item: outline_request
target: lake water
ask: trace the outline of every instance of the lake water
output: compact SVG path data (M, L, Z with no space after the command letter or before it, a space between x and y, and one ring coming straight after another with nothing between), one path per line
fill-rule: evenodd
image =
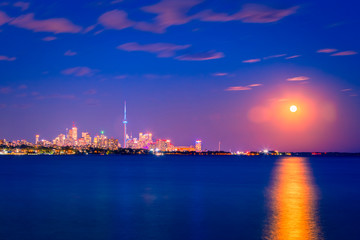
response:
M137 239L142 240L231 239L360 239L360 158L313 157L309 158L281 157L193 156L0 156L0 239L12 240L45 239Z

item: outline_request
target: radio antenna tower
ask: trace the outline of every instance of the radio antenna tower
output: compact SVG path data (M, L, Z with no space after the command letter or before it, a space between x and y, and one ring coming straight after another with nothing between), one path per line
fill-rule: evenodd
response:
M126 145L127 135L127 126L126 111L126 100L124 103L124 118L123 122L124 126L124 148L128 147L126 146L127 144Z

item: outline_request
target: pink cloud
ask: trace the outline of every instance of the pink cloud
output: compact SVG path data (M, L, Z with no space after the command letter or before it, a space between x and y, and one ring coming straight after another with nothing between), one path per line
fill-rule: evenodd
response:
M262 84L250 84L252 85L248 85L248 87L258 87L264 85Z
M117 79L124 79L128 77L127 75L118 75L113 78Z
M260 59L251 59L242 61L244 63L254 63L259 62L262 60Z
M10 57L2 55L0 55L0 61L15 61L16 59L16 57Z
M9 22L11 19L5 12L1 11L0 12L0 26L4 24Z
M274 55L262 58L265 60L275 58L285 57L287 54L276 54L278 55Z
M250 90L253 88L246 86L233 86L235 87L230 87L224 90L227 91L245 91Z
M77 55L77 52L74 52L70 50L67 51L63 54L66 56L73 56Z
M245 4L241 10L234 14L230 15L226 13L216 13L211 10L206 10L194 15L194 18L203 21L225 22L238 20L247 23L267 23L276 22L288 16L293 14L297 12L298 7L293 7L286 9L275 9L259 4Z
M49 36L45 37L41 40L46 41L53 41L57 39L56 37L52 36Z
M10 87L3 87L1 88L0 89L0 93L3 94L8 94L13 91L12 90Z
M336 53L330 55L332 56L346 56L355 55L359 53L355 51L341 51L343 52L340 52Z
M221 52L209 51L208 52L189 54L185 54L177 57L175 58L181 61L203 61L208 60L219 59L224 57L224 54Z
M34 19L34 15L33 13L29 13L29 14L19 16L9 23L9 24L13 25L17 27L27 29L36 32L51 32L56 34L61 33L77 33L81 32L82 28L82 27L76 25L67 19L63 18L55 18L43 20L38 20Z
M259 87L263 85L264 84L260 84L259 83L255 84L251 84L247 86L236 86L230 87L224 90L227 91L246 91L251 90L255 87Z
M97 99L88 99L85 101L86 105L93 106L99 106L100 104L99 100Z
M24 11L28 9L30 5L30 3L28 2L18 1L20 2L16 2L12 5L15 7L17 7L21 8L21 11Z
M126 43L119 46L116 48L118 49L130 52L135 51L140 51L152 53L157 54L158 57L170 57L174 56L176 51L186 49L190 47L192 45L178 45L167 43L158 43L141 45L135 42L129 42L131 43Z
M311 79L309 77L303 76L297 76L299 77L288 78L287 81L305 81Z
M39 96L35 99L41 100L48 99L64 99L71 100L76 98L76 96L74 95L69 95L55 94L51 94L49 95L45 95Z
M353 90L349 88L350 89L343 89L340 91L344 92L348 92Z
M202 2L202 0L163 0L153 5L141 8L144 12L152 13L157 15L153 23L147 23L141 22L137 24L136 28L140 30L146 31L150 31L159 33L163 33L169 27L175 25L182 25L187 23L192 20L193 17L187 16L188 11L195 6Z
M228 74L229 73L220 72L218 73L211 74L214 76L227 76Z
M98 19L98 23L104 26L105 28L110 29L121 30L126 28L131 27L136 23L128 19L127 14L125 11L119 10L112 10L101 15Z
M24 85L21 85L17 88L24 90L22 89L27 89L29 87L27 85L23 84Z
M294 55L290 56L285 58L286 59L291 59L300 57L302 55Z
M86 91L83 93L86 95L95 95L97 93L96 89L90 89Z
M321 53L332 53L337 51L337 49L326 48L324 49L320 49L316 52Z
M242 22L249 23L267 23L276 22L290 15L295 14L298 8L297 6L286 9L275 9L268 7L264 5L256 4L247 4L243 6L243 9L234 15L235 18L241 20Z
M110 4L116 4L124 1L122 0L112 0L114 1L110 2Z
M78 66L80 67L69 68L62 71L61 73L65 75L71 75L79 77L86 76L91 76L95 74L96 70L94 70L90 68L82 66Z
M294 14L298 8L297 6L285 9L275 9L259 4L245 4L241 10L234 14L230 15L226 13L216 13L210 9L199 12L192 15L188 15L190 10L204 1L205 0L162 0L155 4L147 6L141 8L141 10L147 13L153 14L156 16L150 21L133 21L128 18L128 14L124 11L120 10L113 10L105 13L99 17L98 22L106 28L119 30L131 27L138 30L145 31L149 31L155 33L164 33L168 27L172 26L185 24L193 20L206 21L226 22L229 21L241 21L245 23L269 23L278 21L287 16ZM92 26L91 28L85 31L92 31Z

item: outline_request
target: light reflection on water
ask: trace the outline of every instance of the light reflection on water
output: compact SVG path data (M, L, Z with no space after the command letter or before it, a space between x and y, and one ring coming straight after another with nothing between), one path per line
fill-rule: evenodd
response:
M307 158L282 158L275 168L272 183L269 194L269 222L264 231L264 239L273 240L292 240L296 239L307 240L321 239L317 213L317 191L312 179L312 173L307 163Z

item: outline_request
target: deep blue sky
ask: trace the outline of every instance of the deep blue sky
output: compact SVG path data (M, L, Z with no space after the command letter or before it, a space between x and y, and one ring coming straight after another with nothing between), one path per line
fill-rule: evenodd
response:
M11 1L0 2L0 138L33 140L36 133L49 140L62 133L75 122L80 132L87 130L93 135L103 129L107 135L122 138L121 118L124 99L128 104L129 131L136 135L140 132L151 131L156 138L169 138L177 145L190 145L198 138L203 140L204 148L215 149L221 140L224 150L255 150L270 148L285 151L360 151L360 119L359 96L360 92L359 47L360 38L358 9L360 5L357 1L273 1L188 0L136 1L131 0L115 1L52 1L34 0L25 2ZM297 104L300 110L297 117L291 116L287 108L292 104Z

